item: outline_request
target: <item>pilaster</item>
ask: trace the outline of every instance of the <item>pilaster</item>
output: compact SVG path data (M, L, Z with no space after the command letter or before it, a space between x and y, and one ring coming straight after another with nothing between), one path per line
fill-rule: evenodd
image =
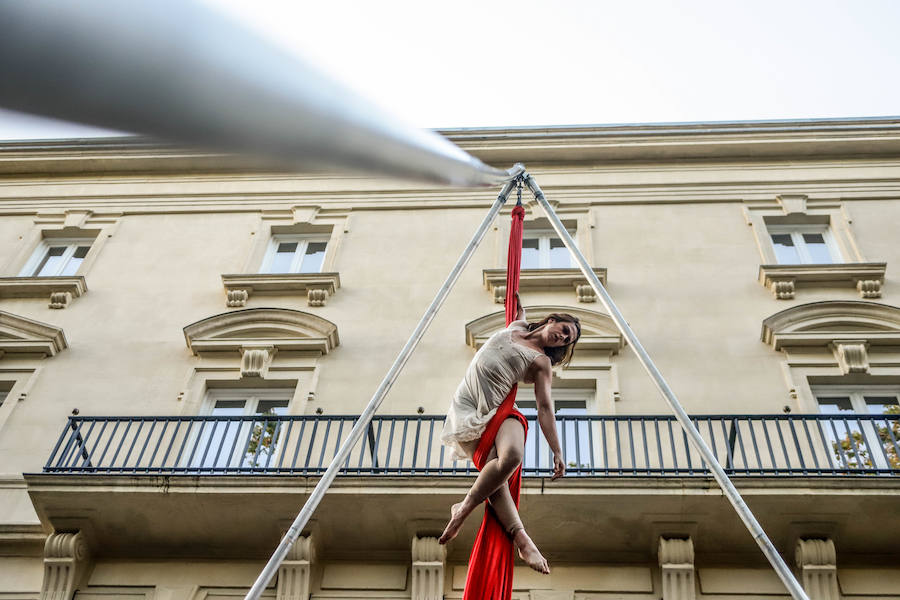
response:
M310 583L311 569L314 558L314 552L310 536L302 536L297 539L290 549L286 558L279 568L277 580L276 600L310 600Z
M90 550L81 531L73 533L54 533L47 537L44 548L44 572L40 600L71 600L77 587L82 583L85 576L88 572L91 562Z
M439 545L436 537L412 537L412 566L411 589L411 600L442 600L444 587L444 576L446 553L445 546Z
M830 538L818 539L798 540L795 556L797 565L801 572L802 584L811 600L840 600L840 594L837 582L836 555L834 544Z
M658 557L662 578L662 600L695 600L696 596L693 543L691 538L683 539L668 539L660 536Z

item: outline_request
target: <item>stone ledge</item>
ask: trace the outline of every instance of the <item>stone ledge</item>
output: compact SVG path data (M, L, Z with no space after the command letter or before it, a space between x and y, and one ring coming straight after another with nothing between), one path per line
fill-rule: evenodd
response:
M321 273L256 274L225 274L221 275L226 293L226 305L230 307L244 307L251 294L257 293L300 292L306 292L309 306L321 306L325 305L329 297L334 294L336 289L340 288L340 277L338 272Z
M0 277L0 298L36 298L49 297L49 308L66 308L73 298L77 298L87 292L86 282L84 276L53 276L51 277Z
M568 288L573 289L579 302L594 302L598 299L579 268L556 268L554 269L522 269L520 275L520 281L519 285L521 290L552 290L556 288ZM483 274L484 287L491 293L495 303L503 304L506 291L506 269L484 269ZM594 272L605 287L607 283L607 268L593 268Z
M760 265L758 278L760 283L770 290L776 299L794 299L796 287L813 287L817 285L835 285L857 289L862 298L880 298L886 270L886 263L875 263L802 264L798 265Z

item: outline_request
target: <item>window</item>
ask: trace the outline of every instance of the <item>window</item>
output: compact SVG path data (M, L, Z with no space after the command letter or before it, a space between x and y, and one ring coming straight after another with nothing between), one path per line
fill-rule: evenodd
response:
M40 244L30 259L22 269L20 276L33 277L60 276L71 276L75 275L88 253L93 242L93 238L83 238L61 239L45 238Z
M203 410L204 416L221 418L198 422L198 428L193 437L188 463L192 467L205 467L219 469L264 467L276 456L283 423L277 420L268 420L264 417L286 415L294 389L283 388L279 389L213 389L208 392L206 403Z
M553 388L552 394L557 422L557 429L564 457L569 468L573 468L579 465L589 467L594 435L589 431L590 423L587 419L578 419L587 415L588 402L595 396L594 389L572 388ZM524 466L525 470L539 468L552 468L552 456L539 430L536 402L533 387L520 386L517 394L516 405L530 423L531 434L526 439Z
M767 229L775 252L776 261L780 264L830 264L843 262L842 258L831 233L827 225L769 225Z
M324 260L328 237L322 236L283 235L274 237L262 263L261 273L317 273L321 271Z
M521 269L572 268L571 256L561 239L556 236L554 231L526 231L523 240Z
M837 461L851 468L872 467L880 469L900 468L898 449L900 442L900 387L886 386L871 386L849 387L823 386L812 388L822 414L835 415L835 419L822 423L826 438Z

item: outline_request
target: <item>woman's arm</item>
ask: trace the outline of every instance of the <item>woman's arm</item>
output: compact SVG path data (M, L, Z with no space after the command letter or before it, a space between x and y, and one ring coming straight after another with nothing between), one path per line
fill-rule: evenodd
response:
M522 305L520 297L518 292L515 293L516 303L516 312L517 310L516 316L514 320L515 321L525 320L525 311ZM504 307L507 301L504 298Z
M550 361L547 356L543 355L535 359L533 365L537 368L534 377L534 386L538 416L538 421L544 436L553 453L554 473L551 480L556 480L565 474L565 464L563 459L556 426L554 405L551 395L551 386L552 374Z

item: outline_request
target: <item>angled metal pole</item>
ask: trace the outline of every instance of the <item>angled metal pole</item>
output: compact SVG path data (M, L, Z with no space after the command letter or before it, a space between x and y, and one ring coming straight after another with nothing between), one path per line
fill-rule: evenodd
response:
M693 445L701 454L716 480L781 580L795 600L809 600L807 595L726 474L686 413L672 390L620 312L585 258L545 197L542 191L531 175L526 173L525 182L546 214L554 229L576 260L579 267L620 331L629 343L643 366L669 405Z
M203 147L253 155L278 168L339 168L462 186L499 186L511 176L505 171L488 166L434 132L421 130L380 109L297 57L199 0L155 0L148 2L16 0L0 3L0 107L142 134Z
M505 184L491 208L422 317L349 434L277 548L245 597L245 600L257 600L277 570L320 502L352 449L364 433L378 408L449 293L463 269L478 246L516 184L516 175L524 170L520 164L509 170L513 178Z

